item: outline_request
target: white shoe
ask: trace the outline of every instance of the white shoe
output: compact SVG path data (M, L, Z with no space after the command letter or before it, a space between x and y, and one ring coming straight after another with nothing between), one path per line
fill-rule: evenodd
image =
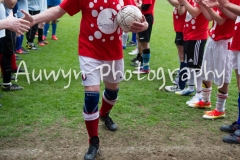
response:
M142 68L143 69L133 71L132 73L135 74L148 74L150 72L150 68L149 70L145 70Z
M194 90L189 90L187 87L186 89L178 91L175 92L175 94L183 96L186 96L191 94L195 92Z
M178 85L179 83L179 78L177 78L179 77L175 78L172 82L174 85Z
M186 102L186 104L191 105L192 103L196 103L202 98L197 97L199 96L194 95L194 96L190 98L190 100Z
M136 70L140 70L144 67L142 66L138 67L133 68Z
M179 81L179 73L178 71L173 81L172 82L173 84L178 85Z
M172 86L165 86L165 90L169 92L173 92L180 91L182 90L176 85Z
M137 48L132 51L127 54L131 55L137 55L138 53L138 49Z

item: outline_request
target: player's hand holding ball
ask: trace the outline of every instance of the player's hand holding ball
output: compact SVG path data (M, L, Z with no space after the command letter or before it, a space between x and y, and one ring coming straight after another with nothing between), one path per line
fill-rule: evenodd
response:
M131 26L131 30L130 28L131 32L135 32L135 33L144 31L145 30L148 28L148 22L146 20L144 15L142 15L142 19L141 22L134 21Z
M131 5L126 5L128 6L124 6L118 13L117 16L117 20L118 24L124 32L141 32L147 29L148 28L148 24L144 16L141 12L140 9L135 6Z

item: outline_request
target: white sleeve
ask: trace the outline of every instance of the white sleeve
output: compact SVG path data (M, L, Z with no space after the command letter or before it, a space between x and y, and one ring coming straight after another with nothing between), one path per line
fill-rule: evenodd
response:
M42 0L41 7L41 12L45 12L43 11L47 10L47 0Z

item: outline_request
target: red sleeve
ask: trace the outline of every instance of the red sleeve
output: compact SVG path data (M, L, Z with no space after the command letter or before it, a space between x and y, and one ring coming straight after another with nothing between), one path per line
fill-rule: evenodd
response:
M152 0L144 0L143 3L144 4L152 4Z
M124 6L128 5L132 5L136 6L135 2L133 1L135 0L124 0Z
M80 12L81 8L82 10L83 4L81 3L85 0L64 0L60 5L60 7L66 11L70 16L72 16L77 13Z
M240 1L238 0L229 0L229 2L237 5L240 5Z

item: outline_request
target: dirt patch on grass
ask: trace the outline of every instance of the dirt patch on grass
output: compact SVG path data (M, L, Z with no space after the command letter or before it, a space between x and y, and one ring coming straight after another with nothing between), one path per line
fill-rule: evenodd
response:
M167 127L157 126L150 128L144 128L121 130L120 125L118 131L112 132L105 130L102 125L99 126L100 140L100 147L103 155L97 157L97 160L169 160L182 159L184 160L189 159L193 160L210 159L239 159L240 154L239 149L239 145L231 145L223 143L221 139L226 134L219 131L213 132L209 132L204 126L199 131L187 129L172 129ZM0 141L1 146L0 149L0 160L30 160L28 159L45 160L82 160L85 153L88 147L87 135L84 126L80 126L77 130L66 128L59 126L52 126L46 130L36 131L32 133L25 135L20 138L2 138Z

